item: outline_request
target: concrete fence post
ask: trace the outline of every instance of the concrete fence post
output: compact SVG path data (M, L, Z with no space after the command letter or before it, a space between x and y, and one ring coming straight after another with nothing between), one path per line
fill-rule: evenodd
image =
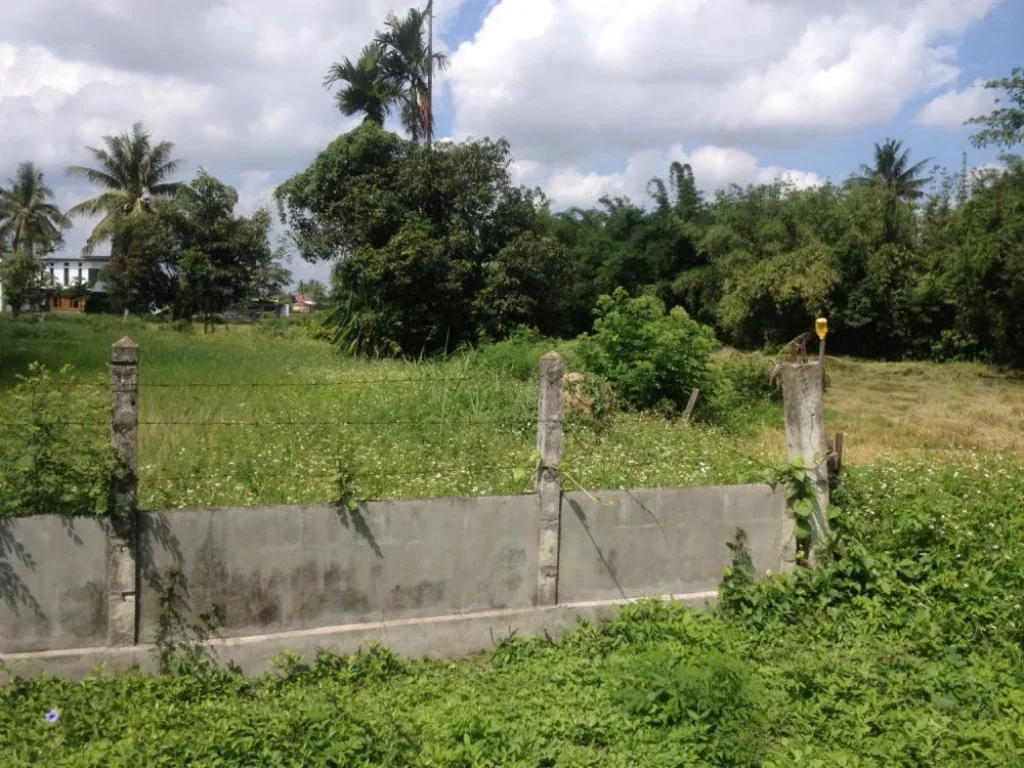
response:
M819 361L795 361L782 364L782 379L788 461L802 459L816 490L816 497L811 522L811 547L816 546L829 533L826 511L829 501L828 447L824 421L823 387L824 383L823 366ZM791 569L796 563L795 525L792 519L787 519L783 551L783 569Z
M108 646L134 645L137 638L137 582L136 547L138 533L137 504L139 370L139 347L130 338L125 337L112 345L111 368L111 416L113 448L119 471L114 486L114 514L108 540Z
M540 524L537 605L546 606L557 604L558 569L562 488L560 466L563 454L564 403L563 399L565 367L563 358L553 351L540 360L539 377L537 443L539 458L537 477L537 490L539 501Z

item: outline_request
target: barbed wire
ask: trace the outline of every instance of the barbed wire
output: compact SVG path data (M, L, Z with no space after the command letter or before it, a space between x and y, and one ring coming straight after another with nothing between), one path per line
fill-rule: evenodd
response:
M441 420L323 420L255 421L230 420L214 421L177 420L173 421L158 420L139 420L135 426L184 426L231 427L300 426L458 426L481 425L517 427L525 427L549 423L559 423L558 419L540 420L525 417L516 420L502 419ZM48 425L67 426L110 426L112 422L108 420L78 421L63 420L43 422ZM29 421L2 421L0 426L33 426L37 422Z
M140 478L151 477L187 480L200 479L218 479L253 480L291 478L295 479L318 478L337 478L341 472L290 472L286 473L242 472L195 473L191 472L152 472L141 468L137 473ZM465 472L508 471L522 470L531 472L536 470L536 464L522 465L456 465L444 467L422 468L407 471L391 470L375 470L371 471L353 470L353 479L357 482L362 477L427 477Z
M337 387L360 386L378 384L447 383L482 382L527 383L510 376L430 376L426 377L357 378L328 381L229 382L159 382L139 381L139 388L272 388L295 387ZM95 387L110 388L110 382L62 381L55 384L60 387ZM125 392L134 390L110 390L117 392Z

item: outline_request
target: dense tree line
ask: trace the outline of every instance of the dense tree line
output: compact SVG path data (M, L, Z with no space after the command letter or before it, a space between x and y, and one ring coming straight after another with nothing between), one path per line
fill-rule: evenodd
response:
M573 336L591 330L598 300L622 287L630 295L651 295L667 307L680 306L728 343L745 348L776 348L809 329L818 315L830 316L833 351L876 357L979 358L1024 365L1024 163L1007 155L1004 168L925 177L926 160L912 161L910 149L895 139L876 144L873 159L844 181L799 190L785 181L726 189L706 198L690 166L673 163L665 179L652 178L644 201L605 197L594 207L552 213L544 192L513 186L508 170L511 153L505 142L473 141L436 148L418 146L433 121L424 85L432 68L444 67L444 57L431 58L423 37L426 14L414 10L403 20L392 16L355 63L347 59L331 68L326 84L342 83L337 106L347 115L364 114L364 125L333 142L308 169L278 188L280 214L291 228L298 252L306 259L333 263L338 339L352 350L372 354L416 354L506 335L522 324L552 335ZM1003 95L998 110L970 122L981 125L975 144L1010 147L1020 141L1024 127L1024 72L1017 68L1006 78L986 84ZM397 104L409 141L382 130L386 118Z
M353 351L370 354L420 354L507 335L522 324L552 335L571 336L590 330L597 300L621 287L633 295L649 294L713 327L723 341L744 348L778 347L810 328L816 315L828 315L834 330L832 350L871 357L980 357L1016 364L1024 362L1024 162L1007 156L1005 168L925 179L898 141L878 144L874 163L846 182L798 190L785 182L726 188L707 200L688 166L673 164L666 179L651 180L649 205L605 197L597 207L553 213L542 192L515 186L509 177L509 148L504 142L472 141L427 149L368 123L334 141L309 168L279 187L276 198L302 257L333 264L339 338Z
M878 357L985 356L1019 364L1024 358L1024 164L1008 157L1006 168L941 178L927 196L896 141L878 147L877 166L847 182L799 190L782 182L725 189L705 201L688 166L672 166L668 183L655 179L650 188L654 205L646 208L624 199L604 199L596 209L568 211L553 217L555 237L569 250L576 277L573 333L588 329L587 307L620 285L635 294L650 293L715 327L723 341L745 348L776 347L808 329L817 314L830 316L835 351Z

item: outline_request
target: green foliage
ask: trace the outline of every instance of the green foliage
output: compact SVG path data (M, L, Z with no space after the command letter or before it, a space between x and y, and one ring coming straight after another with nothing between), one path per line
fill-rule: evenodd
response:
M439 146L431 152L368 123L334 141L309 168L283 184L276 193L281 215L291 228L299 253L309 261L334 260L333 297L338 306L331 320L337 328L337 343L354 354L379 357L450 351L488 335L500 338L525 323L547 333L563 330L561 293L565 290L568 261L563 248L545 234L545 202L533 193L513 186L508 172L509 148L506 142L477 141Z
M544 336L532 328L521 326L513 330L503 341L485 343L464 352L470 368L498 376L508 376L518 380L531 383L536 381L541 357L553 350L557 349L565 355L570 354L571 345Z
M18 383L0 402L0 501L0 517L39 514L108 514L112 509L112 490L116 471L102 399L105 389L82 386L69 391L70 367L65 367L56 376L43 366L31 364L27 375L18 376Z
M980 147L995 145L1009 148L1024 140L1024 68L1015 67L1009 77L993 80L986 83L984 88L1001 92L997 101L998 106L991 114L970 119L967 124L981 125L985 127L971 138L975 146Z
M275 256L269 245L270 213L261 209L248 217L234 216L238 193L201 169L192 183L178 188L172 199L156 201L146 207L119 217L113 228L113 254L106 278L110 295L115 306L144 314L151 306L170 306L175 318L190 321L193 315L201 314L207 327L212 324L214 314L244 300L276 294L289 277L275 265Z
M17 316L25 305L40 305L44 299L49 282L49 278L45 265L42 260L27 251L19 251L5 256L0 253L0 283L3 289L3 304L9 305L13 315ZM0 313L5 308L0 305Z
M18 165L15 178L9 180L7 189L0 188L0 254L7 240L12 251L22 251L38 256L51 252L63 244L62 230L70 226L70 222L51 201L54 196L53 191L45 184L43 174L31 161Z
M803 459L798 458L766 473L766 481L773 489L783 485L785 491L788 511L795 518L796 526L797 550L798 563L805 565L812 541L812 519L816 506L819 501L813 473L806 467Z
M677 307L666 313L664 305L653 296L630 297L624 289L618 289L610 296L602 296L598 302L593 334L581 336L576 345L584 369L605 379L610 385L618 401L638 411L654 410L673 414L684 407L693 387L709 394L715 390L710 365L710 356L716 345L713 332L695 321L682 308Z
M1021 659L1024 519L1019 513L1024 477L1019 461L991 456L954 465L908 462L851 469L839 496L838 541L818 567L758 580L725 574L717 610L702 613L677 604L649 600L625 607L617 619L601 626L583 623L556 642L548 638L496 637L491 653L454 662L403 660L378 645L351 656L283 654L269 673L254 679L208 666L189 674L151 676L132 671L71 682L50 677L18 678L14 665L0 665L0 730L6 766L61 765L241 765L578 766L733 766L898 768L984 766L1012 768L1024 760L1024 667ZM44 715L56 708L60 720L48 724Z
M67 169L67 175L86 181L103 190L99 195L76 205L67 212L71 218L101 216L101 220L95 225L86 245L85 252L90 252L101 242L111 240L115 257L124 247L123 242L118 243L117 233L123 230L125 219L149 210L153 203L172 197L182 184L168 180L179 168L180 160L173 159L174 144L167 141L152 143L150 134L141 122L136 122L129 131L115 135L104 135L101 140L102 148L87 147L96 167L73 166Z

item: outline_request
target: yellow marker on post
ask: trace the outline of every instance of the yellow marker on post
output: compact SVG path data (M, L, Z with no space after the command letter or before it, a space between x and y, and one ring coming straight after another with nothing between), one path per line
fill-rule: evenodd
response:
M821 317L816 319L815 330L820 340L819 353L819 358L820 362L824 363L825 346L825 342L828 331L828 323L827 318Z

